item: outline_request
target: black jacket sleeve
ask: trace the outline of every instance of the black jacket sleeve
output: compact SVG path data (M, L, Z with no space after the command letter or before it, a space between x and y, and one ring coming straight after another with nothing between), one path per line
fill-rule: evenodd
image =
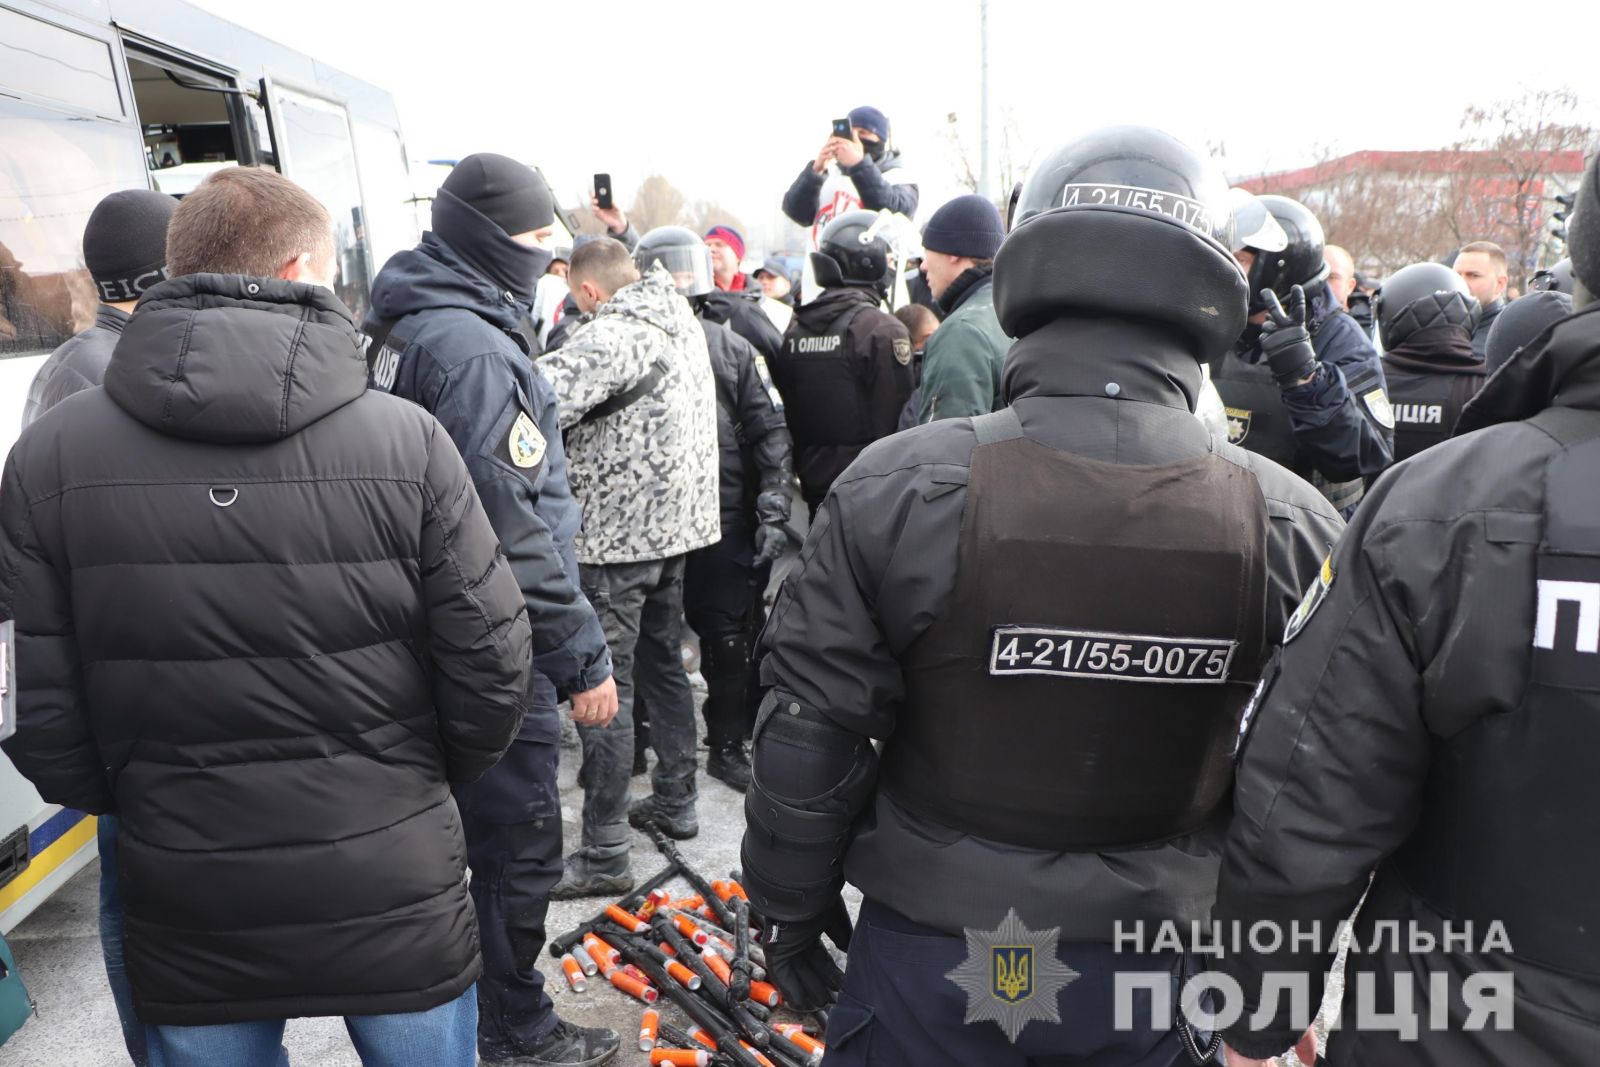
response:
M113 811L112 795L104 763L91 732L69 586L37 536L27 492L18 473L18 449L14 447L0 481L0 618L16 623L17 733L3 745L5 752L46 801L97 814Z
M763 489L785 487L791 482L793 445L782 411L775 406L756 369L754 347L736 335L730 335L729 339L736 370L735 401L739 422L752 449L759 476L759 487Z
M810 228L815 221L819 198L825 177L817 173L808 161L783 198L782 207L784 214L802 228Z
M553 404L538 405L523 393L503 358L495 352L459 364L443 381L431 409L462 453L476 490L524 597L532 630L533 665L564 693L582 692L603 682L611 673L610 659L594 611L567 570L549 525L540 514L538 498L549 472L543 459L531 468L520 468L511 463L505 448L518 414L525 414L539 427L546 446L555 434Z
M453 442L436 427L431 439L425 487L426 507L422 542L422 580L428 620L428 654L434 668L430 673L448 779L456 785L474 780L496 763L517 733L524 713L530 666L531 634L519 589Z
M908 219L914 216L919 202L919 190L916 184L895 184L890 182L870 157L865 157L854 166L842 168L844 173L851 178L861 199L863 208L874 211L884 210L905 215Z
M1345 314L1333 314L1320 328L1313 342L1321 362L1313 381L1284 390L1282 396L1296 439L1319 472L1332 481L1350 481L1379 474L1392 463L1392 449L1372 407L1380 400L1372 392L1384 393L1380 408L1387 410L1386 390L1379 357L1352 318Z

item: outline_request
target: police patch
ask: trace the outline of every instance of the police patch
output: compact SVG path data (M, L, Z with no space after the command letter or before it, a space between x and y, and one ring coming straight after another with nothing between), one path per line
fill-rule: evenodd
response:
M1395 426L1395 418L1393 409L1384 389L1380 386L1364 394L1362 398L1373 417L1386 429L1393 430Z
M893 352L895 359L903 366L910 364L912 353L911 340L895 338L893 342Z
M999 626L993 631L988 673L992 676L1021 675L1047 675L1136 682L1218 684L1226 682L1237 642L1228 639L1182 638L1012 626Z
M1284 636L1284 644L1291 642L1303 629L1312 616L1325 600L1335 577L1330 556L1325 559L1317 577L1290 618Z
M1227 421L1228 439L1231 444L1238 445L1246 439L1250 430L1252 414L1251 410L1231 407L1225 407L1225 413Z
M508 452L513 464L523 469L536 467L544 457L547 443L534 421L524 412L519 411L511 430L507 443Z

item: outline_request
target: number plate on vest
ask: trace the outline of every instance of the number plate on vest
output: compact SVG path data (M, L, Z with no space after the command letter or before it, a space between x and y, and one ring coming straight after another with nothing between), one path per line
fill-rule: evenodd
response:
M1177 638L1008 626L995 629L989 661L989 675L1040 674L1138 682L1216 684L1225 683L1237 642L1232 640Z

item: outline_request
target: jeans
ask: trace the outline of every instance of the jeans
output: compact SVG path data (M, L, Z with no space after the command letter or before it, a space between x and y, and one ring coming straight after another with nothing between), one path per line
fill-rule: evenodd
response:
M585 791L580 854L593 863L625 871L629 851L628 788L633 759L633 709L636 698L651 711L651 739L657 755L652 784L658 797L691 806L695 801L696 733L693 697L681 657L681 624L685 560L682 555L662 560L622 564L580 565L582 588L601 621L611 652L620 710L607 727L578 727L584 758L578 781Z
M476 1024L477 1004L475 988L471 987L448 1003L424 1012L345 1017L346 1027L364 1067L475 1067L477 1054ZM288 1067L288 1056L281 1044L286 1020L200 1026L148 1026L152 1067Z
M98 818L97 828L100 865L99 904L99 933L107 976L128 1054L135 1067L146 1067L149 1062L145 1029L136 1017L130 985L125 969L123 947L123 916L120 893L117 854L118 818L105 815Z
M470 890L477 916L484 969L477 985L479 1048L486 1059L502 1059L530 1053L552 1032L558 1022L537 963L546 942L545 927L551 890L562 874L562 836L557 777L558 743L519 738L483 777L454 791L465 831L471 875ZM554 722L556 709L530 709L529 715L547 715Z

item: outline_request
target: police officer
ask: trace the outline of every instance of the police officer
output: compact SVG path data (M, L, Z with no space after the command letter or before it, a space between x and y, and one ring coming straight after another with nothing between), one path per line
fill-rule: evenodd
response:
M1412 1063L1424 1067L1588 1064L1600 1042L1600 868L1592 843L1600 832L1600 781L1592 769L1600 714L1600 522L1594 478L1600 463L1600 311L1578 293L1579 312L1547 329L1494 375L1463 412L1455 438L1413 459L1377 484L1301 608L1244 744L1217 907L1223 921L1329 930L1362 904L1346 964L1344 1015L1326 1046L1331 1065ZM1298 982L1316 1006L1331 952L1260 951L1274 944L1266 929L1222 963L1243 988L1246 1011L1225 1039L1246 1058L1280 1053L1304 1021L1290 1019L1288 999L1264 1003L1262 986ZM1575 272L1583 290L1600 283L1600 198L1591 161L1568 234ZM1504 1012L1467 1018L1488 1000Z
M1466 403L1482 388L1486 364L1475 354L1473 340L1480 312L1478 302L1456 271L1435 262L1408 265L1388 279L1376 298L1376 312L1384 349L1383 364L1395 421L1394 456L1396 463L1448 438Z
M850 945L849 970L828 1027L829 1064L1016 1066L1070 1055L1074 1061L1165 1066L1188 1061L1170 1019L1117 1031L1111 974L1119 969L1181 974L1183 952L1115 952L1116 924L1200 921L1210 912L1239 717L1295 600L1342 523L1323 497L1281 467L1217 439L1193 416L1204 364L1234 342L1246 321L1246 278L1230 252L1231 216L1222 177L1203 156L1158 130L1116 126L1059 147L1030 176L994 268L996 312L1010 337L1001 412L923 425L871 446L840 478L820 511L763 636L766 697L757 723L743 852L744 885L764 917L768 973L801 1011L824 1003L841 978L820 938ZM839 890L847 879L866 897L852 937ZM1058 998L1064 965L1079 975Z
M1392 418L1378 355L1357 323L1350 318L1328 288L1322 226L1310 211L1294 200L1276 195L1257 198L1288 238L1280 249L1247 245L1237 253L1251 289L1250 323L1233 347L1213 363L1212 378L1228 409L1231 441L1281 464L1314 483L1347 518L1361 499L1365 479L1376 476L1391 463ZM1288 308L1297 321L1288 322L1270 353L1263 345L1262 328L1269 315L1269 292L1287 306L1296 285L1304 291L1303 308ZM1305 332L1313 358L1306 360L1304 346L1293 343Z
M813 270L823 292L796 312L777 357L769 360L770 373L782 398L795 447L795 464L805 500L813 515L836 478L869 443L896 431L899 413L912 392L911 347L907 329L881 306L895 280L896 266L888 239L880 233L880 214L856 210L833 220L823 232L818 251L810 254Z
M562 874L562 832L557 778L560 696L571 696L573 718L588 725L608 722L618 709L605 633L579 586L574 541L582 517L568 484L555 392L529 359L529 342L519 328L522 311L551 258L539 245L555 218L549 191L535 171L507 157L481 152L457 163L432 203L432 228L417 247L394 255L374 280L372 320L373 385L423 405L438 418L467 463L474 486L523 591L536 640L528 709L516 742L482 779L456 792L466 838L484 962L479 993L479 1052L485 1064L596 1064L612 1057L620 1042L612 1030L576 1027L557 1017L538 968L550 891Z
M708 690L702 708L708 747L707 774L742 792L749 786L750 770L743 743L749 712L751 646L759 623L754 609L766 587L772 565L788 546L785 525L789 519L792 445L782 411L775 406L756 369L757 351L736 333L706 316L703 302L718 291L713 284L710 255L702 239L686 228L673 226L648 231L635 250L634 259L642 273L658 262L674 275L680 292L697 308L711 358L718 402L719 481L722 537L717 544L688 553L684 589L685 617L701 640L701 672Z

